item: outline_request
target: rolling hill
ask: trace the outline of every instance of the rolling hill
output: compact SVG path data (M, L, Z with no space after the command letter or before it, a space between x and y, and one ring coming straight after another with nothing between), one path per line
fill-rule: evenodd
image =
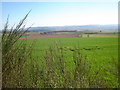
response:
M95 31L99 30L108 31L117 31L118 29L118 25L116 24L111 24L107 25L78 25L64 26L53 26L39 27L32 27L28 30L31 31L76 31L74 30L79 31L92 31L90 30Z

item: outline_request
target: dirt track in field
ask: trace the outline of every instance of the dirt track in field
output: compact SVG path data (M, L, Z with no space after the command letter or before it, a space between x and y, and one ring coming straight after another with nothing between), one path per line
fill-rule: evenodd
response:
M78 37L78 35L72 34L61 34L57 35L31 35L24 37L19 38L22 39L31 39L44 38L48 38L61 37Z

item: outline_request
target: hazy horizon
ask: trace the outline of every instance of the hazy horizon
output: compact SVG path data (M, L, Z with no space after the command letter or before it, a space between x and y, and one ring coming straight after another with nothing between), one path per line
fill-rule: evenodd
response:
M3 2L2 5L2 14L3 26L5 23L8 15L10 15L9 20L9 25L10 27L17 23L31 10L32 10L29 15L26 21L26 27L28 27L32 25L33 24L32 28L33 27L54 26L63 26L80 25L96 25L116 24L118 23L118 2Z

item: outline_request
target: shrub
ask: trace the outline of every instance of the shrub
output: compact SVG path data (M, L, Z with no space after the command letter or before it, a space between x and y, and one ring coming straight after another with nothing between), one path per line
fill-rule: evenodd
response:
M15 26L17 27L15 27L13 26L9 31L8 28L8 20L7 18L7 23L5 25L4 29L2 31L2 87L5 88L12 87L16 87L18 88L24 86L22 85L23 83L25 78L24 75L26 73L22 73L24 72L24 68L25 64L29 58L29 57L31 53L31 48L30 50L31 45L28 47L25 40L19 40L20 38L29 28L27 29L25 29L24 21L25 21L29 13L19 22L19 24Z

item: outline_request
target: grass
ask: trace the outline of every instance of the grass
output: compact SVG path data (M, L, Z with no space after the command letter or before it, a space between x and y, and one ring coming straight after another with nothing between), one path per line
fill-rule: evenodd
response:
M72 71L74 67L73 60L73 55L77 49L80 49L80 53L82 54L82 57L86 58L86 62L90 65L90 71L89 73L90 77L95 76L93 75L97 72L99 72L97 78L101 80L103 79L103 80L106 85L100 87L117 87L118 85L118 75L117 77L118 71L117 67L118 63L118 38L116 37L98 38L100 37L91 37L89 38L48 38L32 39L28 39L28 43L32 41L36 42L35 43L33 48L33 52L32 57L36 58L45 58L41 56L43 56L47 54L45 54L45 50L49 50L49 46L56 42L63 51L65 63L66 64L65 68L69 71L71 72ZM41 63L41 61L39 59L37 62ZM96 86L92 86L90 87L94 87ZM47 56L51 56L49 55L47 55ZM77 47L79 48L74 48ZM57 60L56 58L55 60Z
M118 38L116 37L93 37L85 38L87 37L77 38L51 38L29 39L18 39L23 36L26 31L24 28L25 26L23 25L25 20L28 15L28 13L20 22L15 28L11 28L10 32L8 32L8 21L6 24L3 31L2 36L2 80L3 78L2 87L5 88L117 88L119 87L118 78L119 78L118 73ZM32 46L31 42L35 43Z
M19 39L27 30L23 29L25 28L24 22L27 17L29 13L19 22L19 24L15 26L17 27L12 27L10 31L8 31L8 18L3 30L2 31L2 40L1 38L2 44L2 87L6 88L9 87L17 87L17 88L21 87L23 83L23 79L25 79L24 74L26 74L22 72L24 72L24 66L27 61L30 57L29 58L31 50L28 48L31 48L31 46L28 46L25 41L20 41L19 43Z

